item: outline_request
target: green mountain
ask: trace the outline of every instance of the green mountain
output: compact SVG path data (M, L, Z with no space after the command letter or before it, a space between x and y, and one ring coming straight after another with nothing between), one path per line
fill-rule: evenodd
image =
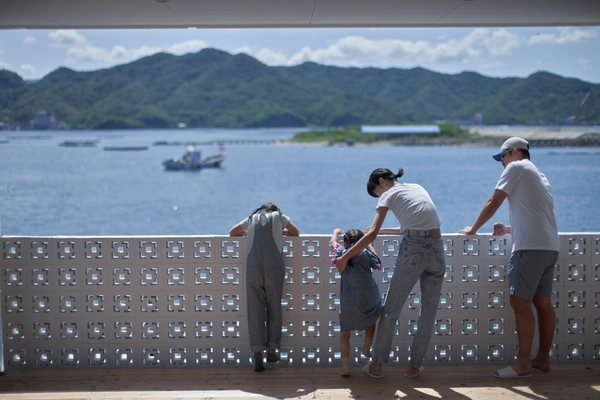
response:
M357 124L415 123L442 120L471 120L476 113L482 113L485 124L511 124L554 123L569 116L574 122L595 123L600 122L600 85L562 77L540 71L527 78L490 78L471 72L450 75L437 73L421 68L409 69L343 68L307 63L292 67L270 67L245 54L232 55L215 49L206 49L197 53L178 56L162 53L149 56L128 64L91 72L78 72L65 68L59 68L35 83L28 83L12 72L0 69L0 121L15 125L29 123L41 109L74 128L100 129L123 128L165 128L184 123L191 127L341 126Z

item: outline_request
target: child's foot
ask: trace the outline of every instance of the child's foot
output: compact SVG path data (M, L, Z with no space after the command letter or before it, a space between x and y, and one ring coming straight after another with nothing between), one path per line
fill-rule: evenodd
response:
M341 376L349 376L351 375L350 370L350 364L349 357L342 357L342 368L339 374Z
M418 368L410 364L409 365L405 374L403 375L408 378L412 378L416 377L421 374L424 370L424 367L422 366L418 367Z
M267 362L271 363L275 363L275 362L279 361L280 357L275 353L268 352L267 355Z
M254 353L254 371L257 372L261 372L265 371L265 368L263 362L263 358L262 353Z
M536 359L532 359L531 361L532 369L538 371L546 373L550 371L550 362L548 361L539 361Z
M343 365L341 371L340 369L339 375L342 376L347 377L345 376L350 376L351 374L349 366L345 365Z

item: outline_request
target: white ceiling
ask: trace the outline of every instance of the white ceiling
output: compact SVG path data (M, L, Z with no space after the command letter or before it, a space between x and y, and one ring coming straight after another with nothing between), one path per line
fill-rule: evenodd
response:
M0 0L0 29L64 29L68 28L89 29L152 28L256 28L261 27L284 28L335 27L487 27L600 25L600 0Z

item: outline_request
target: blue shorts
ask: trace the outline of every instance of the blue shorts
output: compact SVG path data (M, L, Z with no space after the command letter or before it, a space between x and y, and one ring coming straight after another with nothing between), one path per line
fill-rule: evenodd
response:
M542 296L551 297L552 293L553 275L555 265L559 254L557 251L540 250L520 250L512 253L508 263L508 273L510 289L510 294L530 300L535 296Z

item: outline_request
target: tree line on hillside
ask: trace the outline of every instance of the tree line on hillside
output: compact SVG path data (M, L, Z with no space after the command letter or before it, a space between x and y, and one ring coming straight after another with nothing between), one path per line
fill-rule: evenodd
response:
M421 68L408 69L348 68L325 66L310 62L291 67L270 67L245 54L232 55L215 49L205 49L196 53L179 56L163 53L152 55L127 64L90 72L79 72L60 67L37 82L29 83L13 72L0 69L0 122L6 126L27 128L40 112L53 118L57 125L79 129L171 128L178 126L197 127L335 127L366 124L426 123L436 121L459 121L465 123L506 124L590 124L600 122L600 85L539 71L526 78L493 78L470 72L451 75L437 73Z

